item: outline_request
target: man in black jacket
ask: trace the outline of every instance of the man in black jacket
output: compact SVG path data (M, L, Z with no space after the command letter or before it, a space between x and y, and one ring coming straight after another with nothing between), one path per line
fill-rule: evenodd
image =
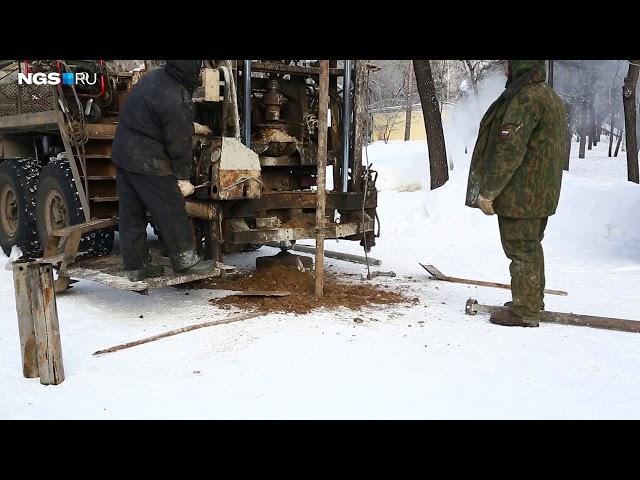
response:
M147 210L151 213L152 219L160 234L174 271L184 273L194 273L208 270L215 266L215 262L202 260L195 250L191 224L186 213L184 197L194 193L194 187L190 182L192 167L192 139L194 132L194 108L192 100L193 91L198 84L202 60L168 60L165 65L146 74L132 89L122 110L113 144L112 161L117 167L117 183L119 198L119 234L124 267L131 282L163 274L162 266L152 265L146 240Z

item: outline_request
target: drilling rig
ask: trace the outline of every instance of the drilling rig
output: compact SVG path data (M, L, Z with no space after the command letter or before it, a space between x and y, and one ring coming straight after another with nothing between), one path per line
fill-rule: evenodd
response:
M149 70L145 66L131 71L119 71L116 61L94 60L0 60L0 244L7 256L16 244L26 257L48 259L58 269L57 291L69 288L72 278L84 278L135 291L187 282L197 279L173 274L136 286L124 278L119 256L112 253L118 222L118 199L115 167L111 161L111 150L120 112L132 87ZM193 94L196 122L210 128L211 134L194 134L191 183L200 187L185 201L198 251L207 259L217 260L219 266L208 276L224 274L234 268L223 263L224 253L236 253L275 243L285 252L297 241L316 237L316 163L318 152L318 60L204 60L200 85ZM359 241L368 252L375 243L377 224L376 172L362 163L362 148L368 136L367 83L370 65L360 60L333 61L330 66L327 162L329 185L326 195L325 237Z

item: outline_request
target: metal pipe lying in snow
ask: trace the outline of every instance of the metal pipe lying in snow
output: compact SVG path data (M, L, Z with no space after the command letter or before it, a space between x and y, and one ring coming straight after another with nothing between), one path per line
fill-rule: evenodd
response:
M333 251L324 250L324 257L331 258L362 264L366 264L366 260L364 256ZM315 253L315 247L295 244L289 247L290 250L298 251L306 253ZM370 257L368 257L369 263L371 265L379 266L383 263L381 260ZM281 248L279 243L268 243L265 245L276 248Z

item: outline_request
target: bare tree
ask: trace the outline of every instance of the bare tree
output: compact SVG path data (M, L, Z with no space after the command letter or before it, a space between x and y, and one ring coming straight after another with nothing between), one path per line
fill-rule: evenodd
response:
M499 70L503 64L503 62L498 60L460 60L464 66L473 91L474 95L478 95L478 85L483 78L491 71Z
M625 133L624 131L620 131L620 132L614 153L614 157L617 157L619 152L622 141L624 137Z
M401 117L402 109L398 108L394 108L389 111L379 111L377 116L374 122L377 136L384 141L385 145L389 140L392 132L398 123Z
M431 188L432 190L445 184L449 177L445 143L440 110L434 84L429 60L413 60L416 84L422 107L427 137L430 170Z
M573 109L571 104L565 102L566 114L565 120L566 124L565 152L564 170L569 171L570 158L571 146L571 142L573 134Z
M407 67L407 96L405 122L405 126L404 141L410 140L411 134L412 109L413 101L412 83L413 77L412 64L409 60Z
M629 60L629 69L623 85L623 105L625 121L628 180L636 183L640 183L640 176L638 162L638 145L636 129L636 87L640 70L640 60Z
M374 127L379 138L387 143L394 128L399 121L402 108L404 94L407 77L404 76L399 79L394 79L383 76L379 76L375 78L370 78L369 85L369 93L372 100L369 106L371 114L378 113L374 118ZM401 79L400 85L396 82Z
M619 115L617 109L617 103L616 99L618 99L617 90L619 78L620 63L618 60L616 71L611 85L609 88L609 101L610 115L609 142L608 157L612 156L613 145L617 124L618 126ZM621 129L618 129L618 139L619 141L622 135Z
M463 60L468 72L471 85L473 89L474 94L476 95L478 94L478 90L477 86L478 82L479 70L478 68L481 63L481 60Z

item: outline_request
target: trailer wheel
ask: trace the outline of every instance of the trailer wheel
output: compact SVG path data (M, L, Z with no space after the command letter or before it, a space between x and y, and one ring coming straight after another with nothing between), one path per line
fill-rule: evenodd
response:
M34 199L40 168L39 162L34 158L23 158L25 159L7 160L0 163L0 245L5 254L9 256L13 246L17 245L25 256L33 258L41 256L42 250L38 236L35 215Z
M81 204L70 167L68 161L56 161L48 163L41 171L36 197L36 214L38 233L42 245L46 245L49 232L53 230L79 224L84 221L84 217ZM102 256L109 255L113 249L114 229L111 227L84 234L81 238L78 252L86 252L86 257Z

